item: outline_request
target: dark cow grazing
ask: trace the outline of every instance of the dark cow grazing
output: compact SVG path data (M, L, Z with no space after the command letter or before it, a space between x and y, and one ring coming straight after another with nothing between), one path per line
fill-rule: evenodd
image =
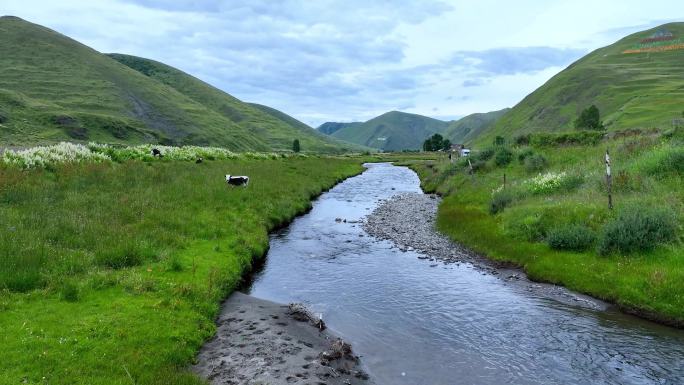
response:
M163 156L160 150L156 148L153 148L152 151L152 155L155 157L163 157Z
M247 176L235 176L227 175L225 176L227 184L233 186L242 186L247 187L247 186L249 182L249 177Z
M197 159L195 163L198 164L202 163L203 161L203 159L204 158L201 157L197 158Z

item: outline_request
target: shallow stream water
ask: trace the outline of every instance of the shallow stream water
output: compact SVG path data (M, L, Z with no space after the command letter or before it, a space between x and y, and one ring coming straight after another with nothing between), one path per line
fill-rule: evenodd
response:
M684 331L663 327L613 310L599 311L566 304L542 297L464 264L442 264L419 259L415 251L402 252L387 241L378 241L364 232L359 222L383 200L402 192L420 192L418 177L410 169L385 164L369 164L367 171L340 184L319 198L311 211L271 237L270 248L264 265L247 291L254 296L278 302L304 302L323 317L329 327L352 344L373 379L380 385L413 384L684 384ZM335 222L341 217L348 222Z

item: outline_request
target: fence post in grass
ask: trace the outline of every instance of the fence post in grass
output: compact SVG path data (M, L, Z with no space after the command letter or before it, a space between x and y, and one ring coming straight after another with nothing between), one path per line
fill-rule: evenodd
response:
M503 177L503 188L505 191L506 187L506 175L504 172Z
M471 159L468 159L469 171L469 173L471 176L472 181L474 181L474 172L472 164L470 160Z
M609 151L610 150L606 149L605 159L606 169L606 180L607 184L608 202L608 208L612 210L613 209L612 194L612 187L611 164L609 152Z

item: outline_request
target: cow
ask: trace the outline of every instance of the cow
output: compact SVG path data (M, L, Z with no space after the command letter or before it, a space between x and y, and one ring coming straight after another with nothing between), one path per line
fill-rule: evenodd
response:
M156 148L154 148L153 147L152 152L153 157L163 157L163 156L160 150Z
M194 162L197 164L199 164L203 162L203 158L202 157L198 157L196 161Z
M227 174L225 177L226 181L227 184L231 186L242 186L247 187L247 186L249 182L249 177L247 176L232 176Z

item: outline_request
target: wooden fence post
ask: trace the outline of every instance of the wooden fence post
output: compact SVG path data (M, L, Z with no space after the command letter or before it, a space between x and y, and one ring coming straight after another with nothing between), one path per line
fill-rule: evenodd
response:
M506 187L506 175L504 172L503 177L503 188L505 191Z
M608 148L605 155L606 173L607 190L608 196L608 208L612 210L613 209L612 194L612 183L611 166L611 162Z

